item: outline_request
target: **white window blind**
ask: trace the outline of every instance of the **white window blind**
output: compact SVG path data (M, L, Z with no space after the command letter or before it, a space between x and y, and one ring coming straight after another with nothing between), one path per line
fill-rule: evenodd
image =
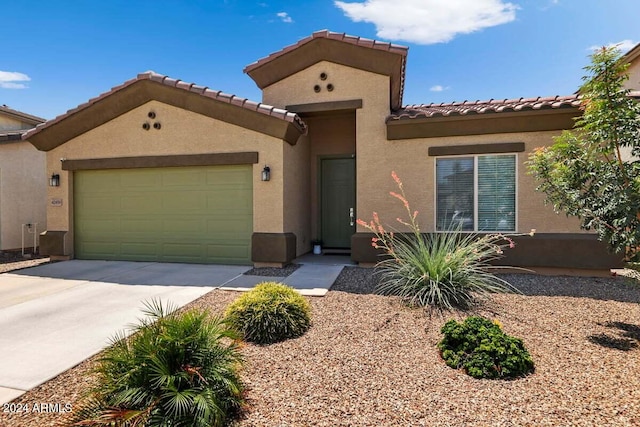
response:
M464 231L515 231L516 223L516 155L485 155L469 157L442 158L436 159L436 231L456 229Z

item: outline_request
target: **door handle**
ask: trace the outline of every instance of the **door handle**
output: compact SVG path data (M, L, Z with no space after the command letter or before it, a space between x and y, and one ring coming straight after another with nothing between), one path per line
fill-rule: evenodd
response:
M354 209L353 207L349 209L350 226L354 226Z

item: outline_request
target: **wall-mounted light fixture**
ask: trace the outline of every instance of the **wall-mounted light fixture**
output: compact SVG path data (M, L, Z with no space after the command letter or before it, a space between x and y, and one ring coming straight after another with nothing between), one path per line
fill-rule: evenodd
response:
M61 175L53 173L49 180L49 185L52 187L59 187L60 185L60 176Z
M270 181L270 167L265 165L262 171L261 178L262 181Z

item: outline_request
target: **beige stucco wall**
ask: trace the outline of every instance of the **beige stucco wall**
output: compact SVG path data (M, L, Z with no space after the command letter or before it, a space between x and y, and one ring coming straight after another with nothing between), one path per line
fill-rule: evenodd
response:
M518 153L517 214L517 232L529 232L533 227L539 232L580 232L577 220L568 218L563 214L556 214L550 206L545 206L543 195L535 191L536 182L527 172L525 163L529 152L536 147L554 143L552 137L560 132L535 132L401 140L390 141L386 139L385 119L389 113L389 77L326 62L321 62L264 89L263 96L264 102L283 107L287 105L357 99L363 99L363 107L356 111L357 214L359 218L370 219L374 211L379 213L385 223L403 228L394 219L399 216L406 216L402 204L390 196L389 191L397 191L390 172L395 171L403 181L412 209L419 210L419 220L423 231L433 231L435 226L435 159L428 156L428 147L433 146L479 144L509 142L525 142L526 153ZM312 87L319 83L322 87L321 93L315 93ZM331 93L325 89L327 83L332 83L335 88ZM321 81L319 76L322 71L328 74L327 80ZM366 231L361 226L357 231Z
M32 128L34 126L24 122L23 122L15 118L11 117L5 115L0 112L0 132L5 131L17 130L28 129Z
M368 217L373 209L381 209L384 197L380 190L381 181L374 176L379 173L371 164L377 164L383 160L382 153L374 151L385 146L386 138L385 118L389 113L390 98L389 89L389 77L333 63L322 61L264 89L263 94L263 102L282 107L289 105L362 99L362 108L356 110L356 135L355 139L356 151L356 184L357 190L356 217ZM319 93L314 92L313 87L317 84L323 88ZM327 73L327 78L324 82L319 77L322 72ZM334 90L330 92L325 88L329 83L333 84Z
M640 90L640 56L634 60L630 66L627 71L629 75L629 79L625 83L624 88L634 90Z
M394 223L396 217L400 216L406 219L407 215L400 201L388 195L390 191L398 191L390 175L392 170L396 172L402 181L412 209L419 211L418 219L424 231L435 231L435 157L428 156L428 147L433 146L448 146L478 144L521 142L525 142L525 152L517 153L517 213L516 222L517 232L526 233L533 229L543 233L580 232L578 221L574 218L568 218L563 214L555 214L551 206L545 206L543 194L535 191L536 183L534 178L529 174L525 163L528 159L528 153L537 147L552 144L552 137L560 133L553 131L436 138L414 139L391 141L378 145L374 150L385 154L377 158L372 156L366 164L371 180L379 186L377 193L382 194L382 198L376 197L375 202L367 203L365 208L359 211L369 220L371 211L377 210L386 223Z
M45 153L39 152L30 143L19 141L0 144L0 250L15 249L21 248L22 242L22 224L37 223L37 228L40 232L46 228L45 197L48 183L45 170ZM25 231L25 246L29 247L33 246L33 234L29 234Z
M47 200L48 230L69 231L65 245L69 253L73 246L73 185L72 172L61 170L61 159L80 159L216 153L258 151L259 162L253 165L253 180L254 232L284 232L283 199L283 146L288 143L273 137L155 101L151 101L71 140L47 153L47 174L60 173L61 187L48 187ZM156 119L162 126L160 130L151 129L147 131L142 128L142 124L150 119L146 116L150 110L156 112ZM266 163L272 168L272 177L270 182L261 182L261 171ZM62 199L62 206L56 207L49 205L53 198Z
M309 155L310 139L305 136L300 138L295 146L284 145L284 167L282 171L271 171L275 173L282 173L284 177L283 187L284 213L284 232L293 232L296 236L296 254L301 255L309 251L310 247L311 234L309 189L310 182Z

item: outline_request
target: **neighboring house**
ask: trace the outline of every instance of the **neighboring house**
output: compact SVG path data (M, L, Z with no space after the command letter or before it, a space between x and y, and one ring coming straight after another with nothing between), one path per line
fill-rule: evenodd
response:
M520 238L505 262L535 268L605 269L621 265L619 256L610 255L594 235L580 230L577 220L555 213L544 201L526 167L528 155L535 147L551 144L562 129L570 129L580 112L578 96L401 106L407 47L323 31L245 67L245 71L263 91L262 104L147 71L28 133L23 137L47 155L47 174L60 174L60 187L49 187L47 212L48 228L40 244L51 255L91 259L150 260L158 261L282 265L311 250L311 240L322 239L324 247L350 251L355 262L374 263L377 256L366 230L355 227L356 218L369 219L375 210L383 220L393 225L404 209L388 192L396 189L390 175L393 170L401 177L424 232L440 231L457 224L469 231L537 232L535 237ZM270 180L262 180L268 169Z
M38 232L46 229L46 212L45 203L47 182L45 164L46 154L35 149L35 147L22 139L22 134L46 120L10 108L5 105L0 105L0 251L21 249L23 245L29 248L33 247L34 235L37 239ZM31 224L28 228L22 224Z

